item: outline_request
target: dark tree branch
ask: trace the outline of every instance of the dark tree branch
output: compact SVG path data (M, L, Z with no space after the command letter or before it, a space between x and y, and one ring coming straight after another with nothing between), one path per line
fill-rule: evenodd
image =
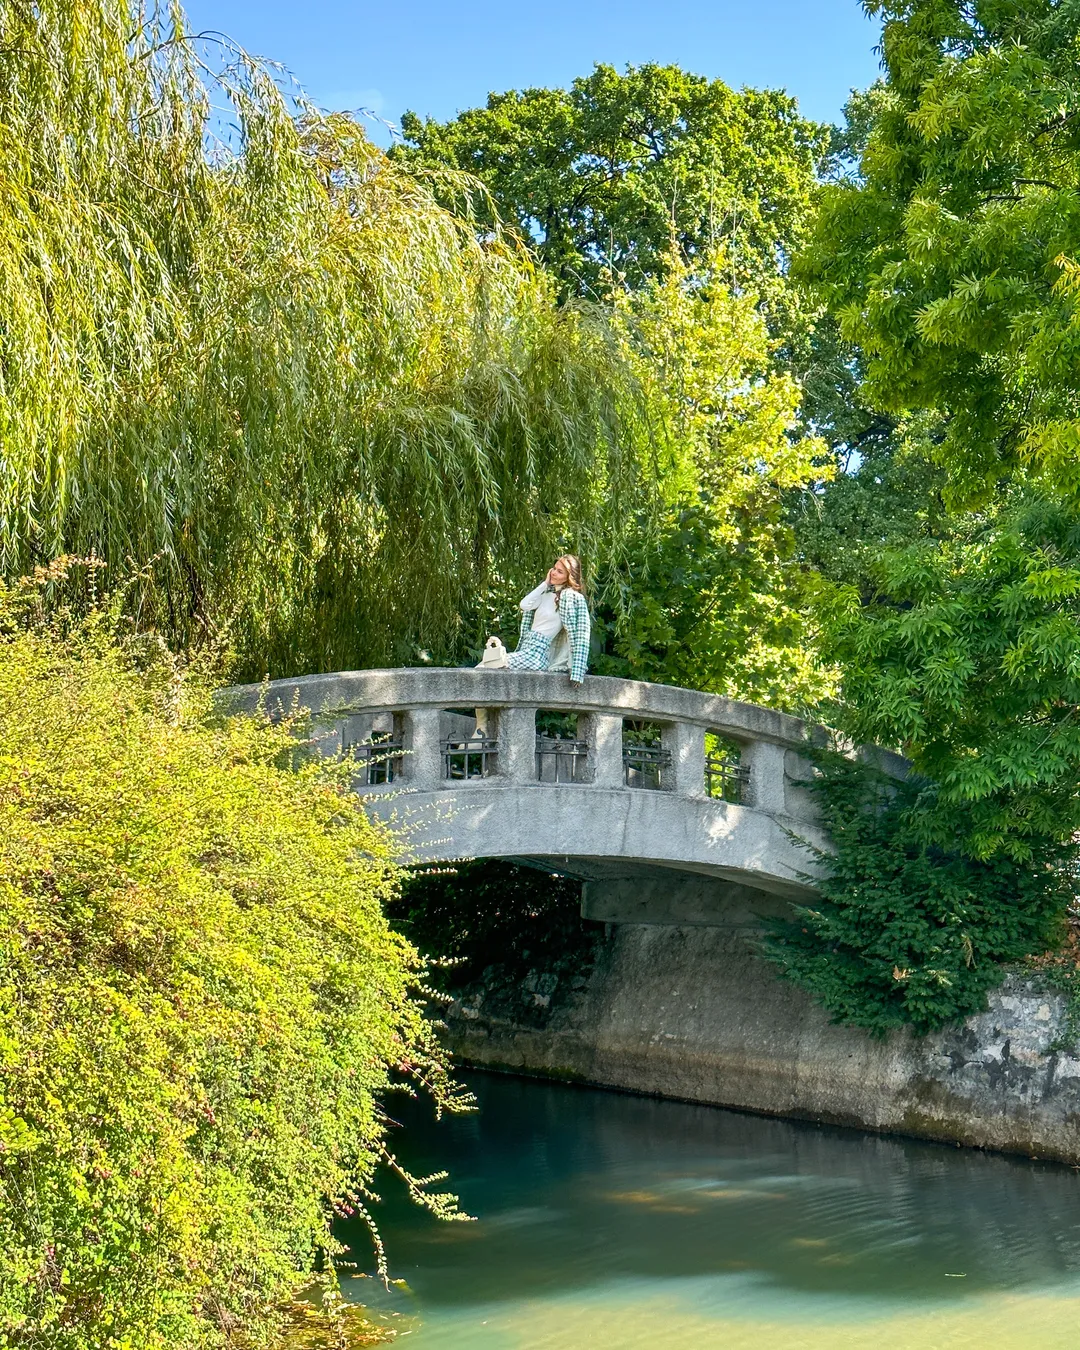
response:
M1036 129L1034 139L1037 139L1044 135L1052 134L1066 126L1080 115L1080 108L1072 112L1043 123Z
M1033 186L1039 186L1058 191L1064 191L1068 190L1061 185L1047 180L1027 178L1018 178L1013 180L1014 184L1018 185Z

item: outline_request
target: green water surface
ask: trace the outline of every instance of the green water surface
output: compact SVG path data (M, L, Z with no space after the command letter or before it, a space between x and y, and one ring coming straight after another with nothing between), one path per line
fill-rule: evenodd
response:
M365 1303L396 1327L407 1350L859 1350L1053 1350L1080 1347L1080 1173L1063 1167L972 1151L541 1082L477 1073L468 1080L478 1099L478 1113L434 1124L428 1109L410 1103L390 1108L403 1127L393 1142L403 1161L417 1174L445 1167L474 1223L442 1224L406 1203L388 1178L380 1182L383 1201L376 1211L393 1272L409 1286L387 1292L373 1278L346 1278L346 1296ZM358 1223L340 1229L360 1268L372 1268L369 1245Z

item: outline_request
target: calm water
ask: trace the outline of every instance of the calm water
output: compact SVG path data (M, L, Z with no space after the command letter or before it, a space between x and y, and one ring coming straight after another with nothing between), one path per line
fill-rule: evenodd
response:
M347 1295L380 1311L407 1336L399 1343L412 1350L857 1350L1051 1350L1080 1347L1080 1172L940 1146L745 1116L720 1110L495 1076L474 1075L479 1113L435 1126L421 1111L400 1109L399 1155L418 1173L446 1166L475 1224L441 1224L399 1200L385 1181L378 1213L393 1272L408 1284L387 1294L372 1278L347 1280ZM344 1229L361 1265L371 1264L360 1231Z

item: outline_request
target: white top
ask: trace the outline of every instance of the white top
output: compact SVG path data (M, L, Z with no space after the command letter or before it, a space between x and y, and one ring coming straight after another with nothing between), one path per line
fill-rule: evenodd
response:
M522 611L534 611L531 631L549 639L555 637L563 626L561 617L555 603L556 593L545 580L519 602Z

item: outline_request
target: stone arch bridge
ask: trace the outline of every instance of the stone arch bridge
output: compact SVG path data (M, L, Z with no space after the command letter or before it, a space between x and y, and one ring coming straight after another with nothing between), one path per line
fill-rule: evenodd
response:
M583 916L608 922L727 923L811 894L815 848L826 848L808 791L807 728L795 718L745 703L675 687L591 675L577 688L562 674L439 668L346 672L270 682L266 694L270 714L298 704L312 712L315 740L324 754L349 754L357 761L357 787L375 812L401 831L412 861L507 858L583 879ZM230 691L240 707L254 707L264 687L247 686Z
M762 708L679 688L591 676L575 689L565 675L426 668L334 673L227 690L226 706L252 710L265 695L270 714L299 705L312 711L315 743L328 755L349 754L356 764L356 787L377 814L395 825L411 860L502 857L583 879L582 917L596 920L593 956L579 973L533 970L519 987L486 978L444 1009L444 1032L451 1050L476 1064L763 1112L971 1143L1080 1163L1080 1050L1061 1052L1067 1025L1064 999L1019 976L991 996L988 1011L920 1040L900 1030L877 1042L858 1029L831 1024L824 1010L759 959L755 940L763 918L813 895L814 849L828 849L809 796L808 729L797 720ZM882 754L880 767L901 776L905 762Z

